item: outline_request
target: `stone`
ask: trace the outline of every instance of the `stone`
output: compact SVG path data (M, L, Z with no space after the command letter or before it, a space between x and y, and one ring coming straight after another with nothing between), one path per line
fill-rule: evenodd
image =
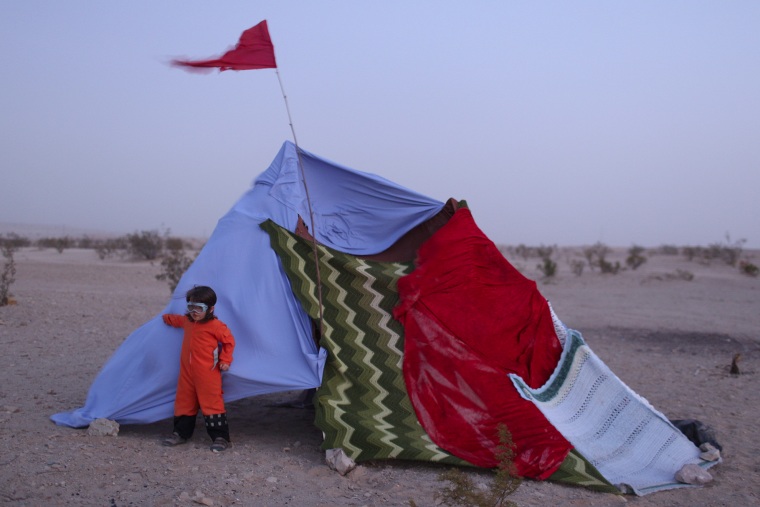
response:
M693 464L686 464L676 473L675 478L678 482L694 485L702 485L711 482L713 478L710 473L703 469L699 465Z
M329 449L326 451L325 460L328 466L332 469L337 471L340 475L344 476L356 467L356 463L346 455L343 449L338 448L336 449Z
M700 452L700 458L706 461L716 461L720 460L721 456L720 450L716 449L713 445L707 442L700 445L701 454Z
M117 436L119 431L119 424L115 421L103 418L98 418L91 422L87 431L89 436Z

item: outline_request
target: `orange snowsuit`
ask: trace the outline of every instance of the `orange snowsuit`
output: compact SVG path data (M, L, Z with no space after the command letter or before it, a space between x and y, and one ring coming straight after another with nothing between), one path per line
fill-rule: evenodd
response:
M174 416L195 416L200 408L204 416L225 413L223 397L221 372L218 365L220 361L231 365L235 341L233 335L225 324L217 319L204 322L193 322L186 315L171 314L163 314L163 322L171 326L185 329L180 358L180 368L174 410Z

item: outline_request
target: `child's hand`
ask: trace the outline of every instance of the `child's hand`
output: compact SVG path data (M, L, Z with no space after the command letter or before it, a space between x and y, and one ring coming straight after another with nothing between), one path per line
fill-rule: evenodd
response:
M230 367L231 366L227 363L221 362L219 364L219 369L222 371L228 371Z

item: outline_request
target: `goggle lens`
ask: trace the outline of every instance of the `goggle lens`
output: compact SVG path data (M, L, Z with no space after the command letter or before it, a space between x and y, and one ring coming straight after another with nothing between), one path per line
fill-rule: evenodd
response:
M187 302L187 308L188 312L194 314L200 314L207 311L208 307L206 304L194 302Z

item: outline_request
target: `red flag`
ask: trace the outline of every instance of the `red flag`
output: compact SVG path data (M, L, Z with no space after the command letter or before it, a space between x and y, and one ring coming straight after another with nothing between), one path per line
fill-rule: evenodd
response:
M217 59L201 60L173 60L172 64L178 66L200 68L217 68L221 71L230 70L245 70L271 68L277 68L274 52L274 48L269 35L267 21L265 20L254 26L244 31L234 49L229 50Z

